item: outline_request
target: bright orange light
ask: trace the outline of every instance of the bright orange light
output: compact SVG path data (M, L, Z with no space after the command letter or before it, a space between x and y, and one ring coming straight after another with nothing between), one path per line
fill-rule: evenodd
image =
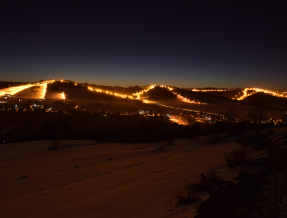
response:
M42 89L42 93L40 97L41 98L43 99L46 95L47 87L47 83L46 83L39 85L43 87L41 87Z
M65 100L66 98L65 93L63 91L61 94L60 92L61 98L61 99Z

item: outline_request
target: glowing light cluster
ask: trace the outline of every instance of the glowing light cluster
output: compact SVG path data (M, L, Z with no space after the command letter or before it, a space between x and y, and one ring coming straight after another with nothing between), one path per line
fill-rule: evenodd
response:
M65 100L66 98L65 93L63 92L60 94L62 99Z
M54 80L46 80L48 81L44 81L40 83L39 82L36 84L40 85L40 93L39 97L40 99L44 99L46 95L47 89L47 85L48 83L52 83L56 81Z
M42 98L43 99L46 95L47 87L47 83L43 83L45 84L40 84L41 89L42 88L41 92L42 91L40 98ZM42 86L42 87L41 88L41 86Z
M163 85L162 85L159 87L170 89L168 90L173 91L173 88Z

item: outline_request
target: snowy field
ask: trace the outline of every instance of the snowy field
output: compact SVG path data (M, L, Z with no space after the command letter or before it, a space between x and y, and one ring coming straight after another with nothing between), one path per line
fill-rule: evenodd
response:
M183 188L187 183L198 179L200 173L205 173L213 169L217 170L224 179L228 179L237 175L238 171L244 168L244 165L229 171L223 157L240 146L234 142L236 137L225 139L216 145L206 146L207 136L190 140L182 139L174 141L173 146L168 146L165 142L146 144L130 144L102 143L86 140L73 141L65 140L61 141L60 149L54 150L47 150L52 145L50 141L25 142L0 145L0 170L1 174L0 183L0 213L2 217L94 217L194 217L196 213L195 205L186 205L176 209L169 204L171 199L175 196L178 190ZM272 137L276 137L287 132L287 128L276 129ZM249 153L249 157L261 158L263 150Z

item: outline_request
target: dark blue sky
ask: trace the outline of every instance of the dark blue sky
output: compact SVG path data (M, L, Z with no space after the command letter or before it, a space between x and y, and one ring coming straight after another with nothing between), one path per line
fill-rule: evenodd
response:
M173 1L111 1L18 1L3 0L0 4L0 70L1 80L18 81L34 81L42 79L69 79L74 81L108 85L118 85L122 86L151 84L152 83L173 85L183 87L247 87L251 86L276 90L287 90L287 41L287 20L286 9L285 5L265 4L261 2L244 4L240 3L209 3L202 1Z

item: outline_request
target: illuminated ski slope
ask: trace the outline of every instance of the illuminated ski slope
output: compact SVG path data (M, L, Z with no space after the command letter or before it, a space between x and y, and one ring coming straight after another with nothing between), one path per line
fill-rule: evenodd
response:
M17 86L3 89L0 89L0 96L4 96L5 94L9 94L14 95L24 90L32 87L36 87L39 86L39 90L36 96L36 98L44 98L46 94L47 88L47 84L50 83L54 82L54 80L49 80L40 83L30 84L21 86Z
M4 96L5 94L9 94L13 95L17 94L17 93L22 91L26 89L35 86L33 85L30 84L30 85L17 86L3 89L0 89L0 96Z

